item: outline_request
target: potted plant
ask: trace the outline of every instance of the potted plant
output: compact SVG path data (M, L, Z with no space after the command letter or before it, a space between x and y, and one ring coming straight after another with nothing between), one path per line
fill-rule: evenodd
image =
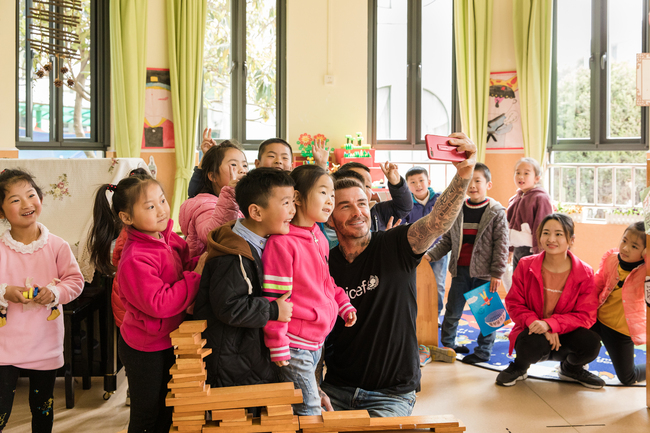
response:
M609 211L606 216L606 220L608 224L619 224L628 225L635 222L643 220L643 212L642 208L636 207L630 208L615 208Z
M571 217L574 221L574 223L581 223L583 220L583 207L579 205L563 204L559 202L554 205L554 211L556 212L563 213Z

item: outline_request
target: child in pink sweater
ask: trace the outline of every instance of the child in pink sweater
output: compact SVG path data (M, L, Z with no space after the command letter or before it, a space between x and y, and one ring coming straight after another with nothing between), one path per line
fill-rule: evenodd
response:
M48 432L53 428L53 392L57 370L64 365L63 353L64 323L62 315L51 315L51 308L59 304L66 304L79 296L83 288L84 280L77 263L67 242L49 232L45 226L37 222L42 209L43 194L30 175L20 170L6 170L0 172L0 218L7 220L11 226L0 238L0 432L5 428L10 417L17 380L22 371L30 379L30 404L33 431ZM32 299L27 299L23 294L38 287L38 292Z
M303 403L293 406L297 415L319 415L321 411L320 398L315 377L315 369L320 359L324 340L333 328L338 315L346 322L346 326L353 326L356 321L356 311L344 290L336 285L329 272L329 247L328 242L316 223L327 221L334 207L334 191L332 179L323 168L313 165L302 165L290 173L295 182L295 198L296 212L287 235L274 235L269 238L262 257L264 268L263 290L266 297L273 301L290 291L293 304L293 314L290 322L269 321L265 327L265 343L270 350L271 360L281 367L280 372L284 380L291 381L303 392Z
M123 179L116 185L107 184L100 187L95 200L94 219L89 245L91 256L96 267L106 273L111 270L110 257L106 252L122 225L126 226L127 238L119 263L116 277L119 281L120 297L126 312L120 329L121 333L118 343L118 352L127 374L131 399L129 431L169 431L172 420L172 408L165 406L167 384L171 378L169 371L175 361L175 357L169 334L177 328L185 317L185 310L192 304L197 293L205 259L204 255L198 261L191 259L187 243L173 232L169 206L159 182L149 176L136 175ZM106 196L107 192L112 192L112 209Z

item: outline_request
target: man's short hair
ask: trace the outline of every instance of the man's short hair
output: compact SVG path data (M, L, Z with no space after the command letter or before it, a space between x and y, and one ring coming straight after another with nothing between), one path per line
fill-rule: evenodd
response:
M350 179L354 179L358 181L363 185L365 184L365 180L363 176L359 173L350 169L344 170L339 170L331 174L334 180L335 181L346 178Z
M279 138L271 138L262 142L259 146L257 159L261 161L262 156L264 153L266 147L272 144L279 143L283 144L288 148L288 152L290 156L290 159L293 163L293 150L291 146L288 142L283 139Z
M249 205L255 204L265 209L268 205L269 199L273 193L273 188L278 187L294 187L295 183L291 177L287 172L268 167L262 167L252 170L238 182L235 188L235 196L240 210L245 218L249 218Z
M347 177L339 179L334 182L334 187L335 191L352 188L356 187L361 189L365 197L365 188L362 182L352 178Z
M423 167L418 166L414 166L407 171L405 177L407 181L410 176L414 176L420 174L424 174L427 178L428 180L428 171Z
M339 168L340 171L347 170L351 170L354 168L356 168L364 170L369 173L370 173L370 168L365 165L361 163L353 161L354 162L349 162L343 165Z
M490 182L491 180L491 173L489 169L485 164L478 162L477 162L475 166L474 171L481 171L483 174L486 180L486 182Z

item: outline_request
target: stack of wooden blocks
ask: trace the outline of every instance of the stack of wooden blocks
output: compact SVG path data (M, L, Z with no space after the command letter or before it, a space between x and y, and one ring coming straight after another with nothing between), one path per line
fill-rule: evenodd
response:
M301 433L312 433L373 432L395 431L408 432L421 432L430 431L440 433L464 432L466 429L464 425L452 415L420 416L371 418L366 410L353 410L349 411L324 412L318 416L299 416Z

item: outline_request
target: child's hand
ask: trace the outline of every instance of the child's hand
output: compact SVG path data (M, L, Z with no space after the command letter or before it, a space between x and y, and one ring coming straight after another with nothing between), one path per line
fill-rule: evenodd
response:
M423 257L427 262L431 262L432 260L430 255L429 257L429 255L425 253Z
M548 341L551 346L551 349L555 351L559 350L561 346L558 333L553 333L545 332L544 335Z
M275 361L275 363L278 367L282 367L287 366L289 365L289 361L285 360L281 361Z
M37 296L33 299L35 303L42 305L46 305L50 304L55 301L55 296L53 292L46 286L39 287Z
M387 223L385 232L391 229L400 225L402 221L401 219L398 219L396 223L394 225L393 222L394 218L392 215Z
M380 166L389 183L393 185L398 185L401 180L398 169L397 165L388 161L387 160L384 164L380 164Z
M201 151L202 151L204 155L211 147L216 146L216 142L211 136L211 128L205 128L203 132L202 140L201 145Z
M490 292L492 293L497 292L497 290L499 286L501 283L501 279L499 279L492 277L490 283Z
M199 273L197 274L201 275L204 268L207 256L207 252L204 252L200 257L197 264L196 269L195 267L194 272Z
M289 322L292 316L293 303L287 300L292 293L289 291L279 298L272 302L276 302L278 306L278 321L283 322Z
M550 331L550 327L546 321L542 320L536 320L529 325L529 334L541 334L546 333Z
M13 303L17 303L24 304L29 303L29 300L23 296L23 292L29 290L27 287L13 286L7 286L5 293L5 300Z
M329 158L329 148L325 148L325 141L321 139L322 140L315 140L312 146L312 153L314 160L314 164L326 169L327 169L327 162Z
M228 186L235 188L237 184L245 174L239 172L238 168L235 166L230 166L229 171L229 179Z
M356 322L357 320L357 316L355 311L349 313L345 324L346 327L352 327Z

